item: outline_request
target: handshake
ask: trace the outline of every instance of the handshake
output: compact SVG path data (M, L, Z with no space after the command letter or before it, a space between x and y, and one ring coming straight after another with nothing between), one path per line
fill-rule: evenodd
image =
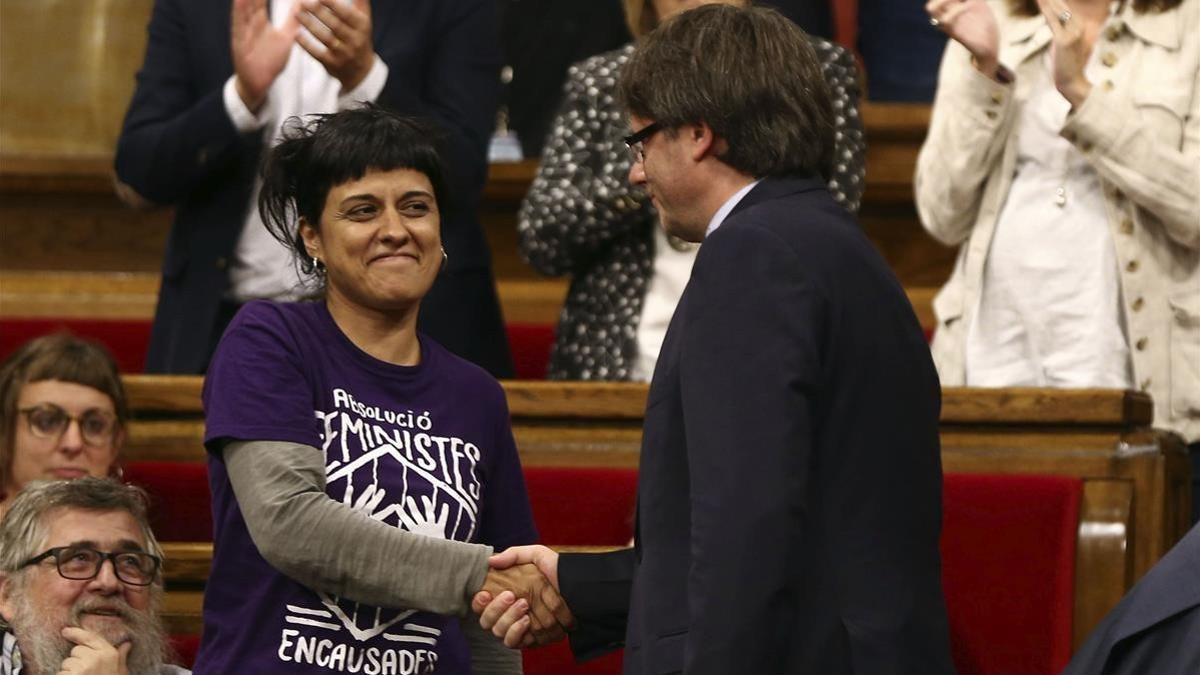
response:
M476 593L472 601L472 610L480 616L480 625L512 648L546 645L564 638L567 630L573 628L574 618L558 590L558 553L544 546L530 545L512 547L491 557L489 561L490 567L482 589Z

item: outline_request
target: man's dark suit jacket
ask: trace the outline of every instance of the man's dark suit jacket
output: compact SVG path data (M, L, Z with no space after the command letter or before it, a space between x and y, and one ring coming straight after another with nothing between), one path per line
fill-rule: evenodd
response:
M940 574L941 473L938 428L940 388L925 339L901 286L849 215L817 179L767 179L750 191L701 247L690 280L668 330L649 392L640 464L637 549L602 555L562 555L558 570L563 594L580 625L570 638L577 655L585 657L625 643L625 675L780 673L907 673L927 675L953 672Z
M228 286L228 267L251 205L251 192L263 147L261 131L238 134L223 105L222 87L233 72L230 47L230 0L156 0L148 30L147 51L116 151L116 173L121 180L151 202L175 205L175 219L167 241L160 294L146 366L148 372L200 373L206 368L220 301ZM512 368L490 274L490 254L474 212L486 177L487 153L499 89L499 49L494 0L371 0L374 48L390 72L377 102L401 113L433 119L447 134L445 155L451 170L450 192L455 204L443 205L442 238L450 257L448 267L422 305L420 328L453 351L503 375Z
M1196 526L1166 554L1105 618L1075 655L1062 675L1194 675L1200 672L1200 524Z

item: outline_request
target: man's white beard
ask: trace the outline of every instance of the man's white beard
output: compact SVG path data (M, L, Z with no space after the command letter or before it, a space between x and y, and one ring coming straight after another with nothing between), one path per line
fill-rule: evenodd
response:
M130 675L157 675L169 651L165 631L156 612L135 610L119 597L109 599L89 598L79 600L71 609L67 625L79 627L82 613L97 606L116 607L123 620L123 625L106 625L95 632L113 645L131 640L134 645L126 661ZM53 624L51 619L38 616L23 588L15 600L15 611L10 624L22 658L22 675L56 675L61 670L61 664L76 645L61 635L62 626Z

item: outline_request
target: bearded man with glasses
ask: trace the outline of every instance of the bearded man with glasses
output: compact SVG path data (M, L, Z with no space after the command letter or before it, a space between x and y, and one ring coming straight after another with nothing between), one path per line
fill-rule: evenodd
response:
M73 481L41 482L28 485L12 503L0 523L0 642L0 675L51 675L57 673L100 675L178 675L189 671L166 663L170 653L158 612L163 592L161 574L162 552L147 522L144 492L108 479L86 477Z

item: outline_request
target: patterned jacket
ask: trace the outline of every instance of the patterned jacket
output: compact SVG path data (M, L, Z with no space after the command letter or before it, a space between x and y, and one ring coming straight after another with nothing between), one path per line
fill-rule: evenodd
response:
M520 209L518 226L521 256L543 275L572 275L570 289L561 314L548 373L550 379L593 380L629 380L636 361L638 324L655 254L653 237L658 217L644 194L626 181L631 162L622 138L629 133L627 118L615 98L617 77L635 49L632 44L577 63L569 70L562 107L547 139L539 170ZM838 202L856 212L864 188L865 146L858 108L859 93L856 64L848 51L823 39L811 38L832 93L836 122L834 170L829 187Z

